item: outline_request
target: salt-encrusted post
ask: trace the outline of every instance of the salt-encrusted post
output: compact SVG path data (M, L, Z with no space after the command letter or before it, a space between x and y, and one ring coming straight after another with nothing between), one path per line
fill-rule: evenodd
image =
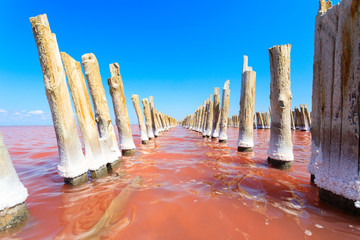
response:
M138 120L139 127L140 131L142 144L147 144L149 139L147 135L146 124L145 126L144 118L142 113L138 95L133 94L131 98L133 103L134 107Z
M303 126L302 129L299 130L305 131L309 130L309 126L307 117L306 116L304 105L301 104L300 106L301 112L300 111Z
M262 113L258 112L256 112L256 119L257 125L257 129L263 129L264 127L264 122L262 117Z
M143 99L142 98L142 102L144 111L145 119L146 123L147 135L150 140L154 138L153 126L152 121L151 115L149 102L147 98Z
M247 61L247 56L244 56L244 63L247 63L243 67L243 74L242 72L241 88L240 109L239 116L239 134L237 143L239 152L251 152L254 146L253 137L253 124L254 120L255 100L256 78L256 72L250 70L247 65L248 59Z
M9 154L6 148L3 138L2 134L0 134L0 232L5 232L14 228L21 225L27 218L29 214L25 201L28 195L27 190L21 182L14 168Z
M157 120L155 107L154 102L154 98L153 96L149 96L150 111L151 113L152 121L152 125L154 126L152 126L155 138L156 137L160 136L159 135L159 130L160 132L159 125L158 120Z
M359 120L360 110L359 106L360 98L360 73L359 69L360 63L359 41L360 37L359 27L360 17L360 5L358 0L342 0L339 4L332 6L330 1L320 1L319 13L316 18L315 29L314 65L311 124L312 144L311 157L308 168L319 188L319 195L320 199L356 215L360 215L360 178L359 174L360 158L359 150L360 143L359 134L360 124Z
M306 104L304 104L305 115L308 123L308 128L312 127L311 126L311 118L310 113L308 109Z
M63 177L66 184L76 185L88 181L87 173L88 167L83 154L81 145L75 122L74 114L72 109L70 97L66 83L65 74L55 34L51 32L46 14L30 18L34 37L37 45L44 81L46 93L52 115L53 122L57 140L60 162L58 166L59 174Z
M71 94L76 114L84 145L85 151L85 158L87 162L90 171L93 178L97 178L103 176L107 173L107 168L106 166L107 162L104 157L101 150L98 134L91 106L90 100L85 81L81 68L81 64L64 52L60 52L66 73Z
M103 86L98 62L94 54L90 53L82 55L82 65L84 69L85 75L89 88L94 108L95 116L95 120L97 124L98 132L99 132L101 149L107 163L108 170L111 170L115 168L121 160L121 152L118 145L113 125L111 120L107 101L104 88Z
M227 125L229 109L230 91L229 87L230 83L230 82L228 79L225 83L223 91L223 95L222 99L221 110L220 129L219 136L219 142L227 142Z
M212 95L210 95L210 98L208 103L209 105L208 112L207 123L205 132L205 136L209 138L211 137L211 135L213 127L213 106Z
M291 128L292 130L296 130L294 118L293 112L294 111L290 110L291 122Z
M117 128L119 133L119 140L123 156L130 156L135 155L135 150L136 148L133 140L127 108L125 99L124 88L122 80L120 73L120 67L116 62L110 65L111 78L108 79L109 89L110 87L110 93L112 98L115 115Z
M275 46L269 49L271 77L270 94L271 112L271 120L270 137L268 153L268 162L275 167L281 168L286 168L290 167L294 159L293 150L293 146L291 136L291 118L290 114L292 97L290 85L290 59L291 45L284 45L280 46Z
M213 105L213 120L212 135L211 133L212 138L217 138L219 133L219 125L220 107L220 88L214 88Z

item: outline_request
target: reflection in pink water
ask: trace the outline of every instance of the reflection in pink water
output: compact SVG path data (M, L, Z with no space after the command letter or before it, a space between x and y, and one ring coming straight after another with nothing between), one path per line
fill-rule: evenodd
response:
M310 133L294 132L293 136L295 159L294 165L288 172L270 168L266 162L267 142L269 138L269 130L255 130L255 144L254 153L236 153L237 128L229 128L229 143L221 144L179 127L171 130L146 146L141 145L138 128L133 125L134 139L138 148L136 156L124 158L122 166L112 174L78 187L64 186L62 178L55 172L58 160L55 134L51 126L36 127L4 127L0 128L20 179L28 189L30 195L27 202L31 215L24 229L11 237L18 239L76 239L84 236L97 223L111 203L116 205L111 214L111 221L98 234L98 239L270 239L360 239L360 222L336 209L319 202L317 198L317 188L309 183L309 175L305 169L310 155ZM144 180L141 187L131 192L126 192L126 187L135 176L141 176Z

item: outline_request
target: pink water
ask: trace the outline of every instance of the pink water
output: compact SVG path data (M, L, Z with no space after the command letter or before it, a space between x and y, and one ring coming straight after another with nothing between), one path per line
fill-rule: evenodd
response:
M95 225L113 200L129 183L136 176L141 176L144 180L141 187L126 195L126 200L117 202L120 207L113 210L110 225L102 228L95 239L250 239L360 239L360 221L338 210L318 201L316 186L309 184L310 175L305 171L310 154L310 133L296 131L293 134L295 160L292 169L285 171L270 168L266 162L267 142L269 138L269 130L255 130L255 147L253 153L236 153L237 128L229 128L229 142L221 145L215 141L202 138L199 134L180 127L171 130L147 145L141 145L138 128L132 125L137 150L136 157L124 157L122 165L113 173L101 179L91 180L86 184L77 187L65 186L62 179L57 173L58 156L55 136L52 126L38 126L34 127L0 127L15 167L21 180L30 193L26 202L31 214L24 228L8 238L13 239L76 239L85 234Z

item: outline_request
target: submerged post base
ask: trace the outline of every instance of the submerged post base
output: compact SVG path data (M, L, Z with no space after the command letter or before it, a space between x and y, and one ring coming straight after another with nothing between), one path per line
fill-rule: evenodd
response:
M310 178L311 183L315 184L315 175L311 174L311 180Z
M292 165L292 161L284 161L270 158L269 156L267 160L270 165L275 168L282 170L290 168Z
M251 147L244 147L238 146L238 152L253 152L253 148Z
M142 140L142 144L145 145L149 144L148 143L148 140Z
M107 167L108 166L104 165L102 166L98 169L93 171L94 170L90 170L91 177L94 178L99 178L104 176L108 173L107 168Z
M355 216L360 216L360 208L355 207L355 201L353 200L348 199L342 196L335 194L330 191L320 188L319 189L319 198L320 200L325 202L346 212Z
M107 169L108 171L112 171L119 166L120 162L121 162L121 158L119 158L119 159L111 163L107 163Z
M122 151L122 155L125 156L134 156L136 151L135 149L123 149Z
M18 228L22 227L23 225L26 221L29 215L29 211L28 210L25 202L18 204L10 208L6 208L0 211L0 232L10 232L15 230Z
M88 181L88 177L87 172L86 172L81 175L73 178L64 178L64 180L65 184L77 186L75 185L81 185L79 184L86 183Z

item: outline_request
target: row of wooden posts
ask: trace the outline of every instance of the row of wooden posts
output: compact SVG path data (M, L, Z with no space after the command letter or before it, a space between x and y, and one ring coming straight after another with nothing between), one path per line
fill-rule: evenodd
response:
M359 38L360 5L358 0L343 0L333 7L330 0L320 0L318 13L315 23L314 73L313 78L311 119L307 108L303 106L293 114L291 110L290 71L290 55L291 45L275 46L269 49L271 75L270 94L270 138L268 150L268 160L274 167L289 167L294 159L291 137L291 129L298 126L302 131L311 125L312 145L308 170L311 174L311 179L319 188L319 199L360 216L360 106L360 74L359 67L360 63ZM60 54L55 35L51 32L46 15L40 15L30 19L39 54L46 92L50 107L57 139L60 161L58 168L66 183L75 184L87 180L87 171L90 170L95 177L107 167L111 168L118 161L121 154L112 125L96 58L93 54L83 55L82 62L95 110L95 120L92 112L89 97L80 64L65 53ZM25 201L28 195L27 191L18 178L0 133L0 231L22 222L28 215ZM227 135L230 89L228 80L223 89L222 103L220 108L220 89L216 88L213 95L191 115L187 116L182 122L183 126L202 133L204 137L218 138L220 142L227 142ZM254 145L253 141L256 73L248 65L245 56L241 84L241 92L239 121L238 151L251 151ZM123 87L118 64L110 64L111 77L108 81L113 102L121 149L124 155L134 153L135 147L133 141L126 107ZM138 97L134 94L132 98L138 116L142 142L146 143L146 137L150 139L161 131L176 125L176 120L155 110L153 98L143 100L146 124L141 120ZM69 93L66 83L67 76L85 148L84 156L76 126Z
M257 128L266 128L270 127L271 133L271 139L268 152L268 159L270 163L281 168L285 168L290 167L294 159L291 138L291 121L292 117L291 107L290 74L290 57L291 45L285 45L281 46L275 46L269 50L271 74L270 98L272 114L256 112ZM239 130L238 147L238 152L247 152L252 151L254 146L253 134L255 115L254 117L256 80L256 73L252 68L248 66L248 57L244 55L243 62L243 68L241 82L240 112L238 116L228 119L228 106L230 90L224 87L223 98L220 113L220 134L217 136L217 122L212 120L218 118L214 113L218 112L219 105L216 99L220 99L218 88L215 88L214 96L214 100L207 99L204 105L199 108L195 113L186 117L182 122L182 126L202 133L203 137L219 138L219 142L227 142L227 128L228 124L233 125L233 121L238 121ZM228 94L224 95L227 89ZM212 128L212 132L208 130Z
M312 142L311 147L311 155L307 170L311 173L311 181L319 187L319 199L356 215L360 215L360 106L360 73L359 69L360 59L359 43L360 35L359 27L360 15L360 5L358 0L343 0L338 4L333 6L331 0L319 0L319 10L315 23L315 47L313 72L312 105L311 117L305 104L291 111L290 70L290 45L275 46L269 50L271 75L270 94L270 138L268 150L268 162L277 167L288 167L294 159L291 137L291 129L299 129L305 131L311 127ZM255 73L252 69L247 67L247 58L244 58L244 62L241 86L240 113L238 117L230 119L238 121L239 128L238 151L252 151L253 144L253 133L255 93ZM203 131L203 128L199 128L197 111L195 114L187 116L183 122L183 126L196 131ZM257 128L265 128L268 114L256 112Z
M310 130L311 122L311 118L306 104L301 104L300 107L300 111L299 108L295 107L293 111L291 111L291 129L294 130L298 129L302 131L308 131ZM254 129L270 129L271 124L271 118L269 112L256 112L255 115L254 119L256 119L254 122ZM229 118L228 119L228 126L231 127L239 127L240 123L240 120L239 115L234 115Z
M66 184L77 185L88 181L88 170L94 179L105 175L116 167L120 161L122 156L130 156L135 154L136 147L133 138L125 99L124 88L120 72L120 66L116 63L110 64L110 72L111 76L108 80L109 89L112 98L119 138L118 144L112 122L100 73L98 62L94 54L90 53L82 55L82 65L65 52L60 53L55 34L51 32L46 14L30 18L33 33L38 50L44 81L46 93L52 115L57 141L60 162L58 166L58 172L63 177ZM7 181L0 181L0 192L5 193L0 196L0 231L3 231L27 218L28 212L25 201L29 193L17 176L1 134L0 135L0 178ZM166 131L177 125L177 120L156 110L153 96L142 99L144 114L141 109L138 95L132 95L131 99L133 103L138 120L142 144L147 144L149 140L159 136L161 132ZM82 145L78 134L67 83L68 83L85 151L84 155ZM90 100L90 94L93 103L95 114L93 113ZM84 69L85 77L82 71L81 65ZM89 87L88 92L86 81Z

